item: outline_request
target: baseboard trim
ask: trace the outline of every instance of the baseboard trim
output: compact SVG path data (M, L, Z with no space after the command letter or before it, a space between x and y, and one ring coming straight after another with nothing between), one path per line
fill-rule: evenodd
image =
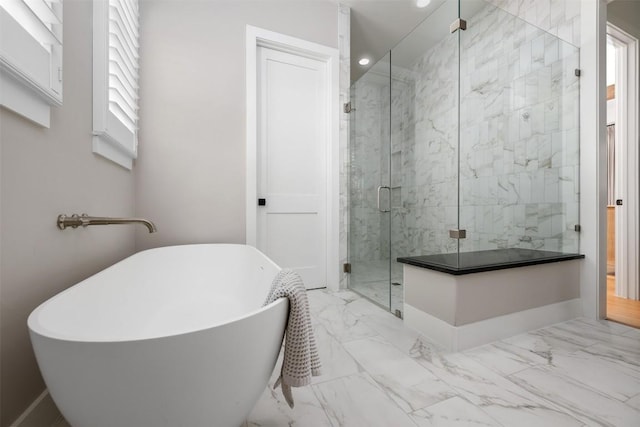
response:
M45 390L29 406L9 427L45 427L52 426L61 419L61 415L58 409L47 390Z
M450 351L459 351L474 347L547 326L579 317L582 313L581 299L578 298L484 320L456 327L408 304L404 304L404 320L406 325L418 331L426 337Z

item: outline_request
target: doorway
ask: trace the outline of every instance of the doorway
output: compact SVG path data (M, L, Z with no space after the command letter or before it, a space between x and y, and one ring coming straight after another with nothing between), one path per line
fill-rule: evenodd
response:
M338 54L336 49L253 27L247 26L246 62L247 66L247 149L246 240L249 245L255 246L282 268L290 268L300 274L307 289L328 287L337 291L338 283L338 165Z
M639 164L638 153L638 39L610 23L607 26L607 151L607 307L607 318L616 321L640 328L640 295L638 265L639 225L638 192L639 188L638 175Z

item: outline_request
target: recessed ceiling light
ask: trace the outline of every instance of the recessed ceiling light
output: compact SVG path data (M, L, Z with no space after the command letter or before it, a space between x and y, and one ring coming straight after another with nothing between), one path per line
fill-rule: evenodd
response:
M359 60L359 64L364 66L369 64L370 63L370 59L365 57L364 57Z
M432 0L417 0L416 2L416 6L419 8L423 8L429 5L431 1Z

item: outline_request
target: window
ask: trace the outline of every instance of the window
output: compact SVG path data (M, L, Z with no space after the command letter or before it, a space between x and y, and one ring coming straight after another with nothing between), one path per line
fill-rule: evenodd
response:
M94 2L93 67L93 151L128 169L132 169L133 161L137 156L138 105L138 0L99 0Z
M50 127L50 105L62 106L62 0L0 0L0 105L5 107L45 127Z

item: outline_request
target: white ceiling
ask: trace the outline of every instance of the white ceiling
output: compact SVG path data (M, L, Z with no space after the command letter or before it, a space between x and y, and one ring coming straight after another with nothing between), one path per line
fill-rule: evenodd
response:
M408 68L432 46L450 34L449 27L461 14L468 20L472 17L488 3L483 0L431 0L426 8L417 8L415 0L341 0L341 3L351 6L351 80L352 84L393 48L392 59L394 65ZM366 66L359 65L358 60L365 56L371 58L371 63ZM424 25L419 25L428 18Z
M354 82L378 60L382 58L391 48L395 46L440 5L445 0L433 0L426 8L418 8L415 0L344 0L340 2L351 7L351 81ZM358 64L358 60L365 56L371 59L369 66L362 66ZM448 28L449 22L444 23Z

